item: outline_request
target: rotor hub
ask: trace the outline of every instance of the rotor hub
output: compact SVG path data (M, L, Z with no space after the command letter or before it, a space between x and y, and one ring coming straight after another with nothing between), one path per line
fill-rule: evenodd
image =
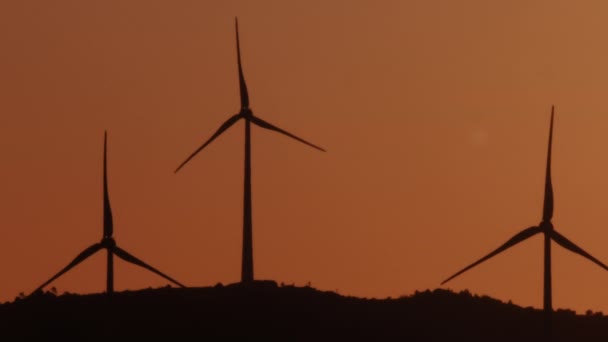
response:
M108 248L110 249L115 247L116 245L116 243L113 237L104 237L101 242L101 243L104 248Z
M552 222L548 221L542 221L539 225L539 226L542 230L546 232L548 231L552 231L554 228Z
M243 107L240 114L244 117L251 117L254 115L249 107Z

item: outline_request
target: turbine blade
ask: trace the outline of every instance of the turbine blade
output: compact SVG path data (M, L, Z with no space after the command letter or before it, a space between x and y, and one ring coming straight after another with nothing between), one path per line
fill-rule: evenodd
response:
M99 243L97 243L87 248L79 254L76 258L60 271L51 278L36 289L33 293L37 292L42 289L47 285L65 273L83 261L104 247Z
M107 176L107 130L104 133L104 144L103 167L103 197L104 195L103 204L103 237L112 237L113 233L113 220L111 208L109 198Z
M188 157L175 171L175 174L198 153L209 144L230 127L242 117L240 114L235 114L220 126L218 130L201 146Z
M567 249L586 258L595 263L604 269L608 271L608 267L603 263L591 255L562 235L555 230L550 231L550 237L557 243L566 249Z
M120 258L128 262L136 265L146 269L168 280L181 287L185 287L184 285L165 274L159 271L153 267L145 263L129 253L122 249L117 246L115 246L112 250L113 253Z
M257 117L251 115L250 120L257 125L263 128L278 132L294 139L312 147L321 151L326 152L326 150L307 141L292 134L273 125Z
M544 203L543 212L543 221L548 222L552 219L554 206L553 190L552 186L551 177L551 163L552 141L553 128L554 114L554 106L552 106L551 113L550 127L548 148L547 157L546 173L545 186Z
M442 285L453 279L463 273L481 263L504 251L513 246L542 231L541 228L535 226L525 229L514 236L505 243L493 251L477 261L459 271L442 282L441 285Z
M236 39L237 45L237 59L238 63L239 81L240 90L241 108L249 108L249 101L248 92L247 88L242 69L240 50L239 32L238 25L238 18L235 16Z

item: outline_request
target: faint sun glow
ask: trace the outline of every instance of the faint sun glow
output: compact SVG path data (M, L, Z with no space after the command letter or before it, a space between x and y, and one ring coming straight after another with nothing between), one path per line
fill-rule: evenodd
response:
M477 146L481 146L486 145L489 139L489 133L486 129L482 128L475 128L469 135L469 140L471 144Z

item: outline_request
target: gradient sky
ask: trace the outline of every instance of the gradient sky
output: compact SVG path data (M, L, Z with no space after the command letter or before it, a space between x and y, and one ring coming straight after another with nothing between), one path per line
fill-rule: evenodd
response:
M443 279L496 247L522 229L540 223L550 106L556 104L553 170L556 229L602 261L608 262L608 180L608 107L608 4L602 1L320 1L5 1L0 3L0 180L0 272L0 301L12 300L21 292L29 293L71 260L79 252L102 237L102 147L104 129L108 129L110 195L114 211L115 235L118 245L189 286L205 286L240 280L242 219L243 123L238 123L177 174L172 171L239 108L233 17L239 16L243 64L254 114L329 150L325 154L270 131L252 128L253 205L255 277L353 295L384 298L437 288ZM542 306L542 237L536 236L450 282L448 288L492 296L524 306ZM553 307L608 312L608 272L553 244ZM105 256L99 253L53 283L59 292L89 293L105 290ZM116 264L116 290L163 286L166 280L119 260Z

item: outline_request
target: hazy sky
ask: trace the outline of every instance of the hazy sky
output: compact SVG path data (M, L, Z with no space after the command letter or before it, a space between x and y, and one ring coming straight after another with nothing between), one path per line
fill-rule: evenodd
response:
M172 171L239 108L234 19L239 16L243 64L254 114L329 150L322 153L270 131L252 128L253 226L255 277L359 296L394 297L437 287L444 278L493 249L522 229L540 223L550 106L556 104L553 168L556 229L602 261L608 262L608 229L607 222L608 126L608 4L603 1L205 1L5 1L0 3L0 151L4 167L0 168L0 230L0 301L11 300L21 292L29 293L102 236L102 164L103 130L108 129L110 195L114 211L115 235L118 245L189 286L205 286L240 280L243 170L243 122L238 123L177 174ZM542 239L539 235L450 282L448 286L540 308L542 304ZM608 272L553 243L553 307L608 312ZM52 284L61 292L96 293L105 289L105 254L98 254ZM118 259L115 280L117 290L164 286L165 280Z

